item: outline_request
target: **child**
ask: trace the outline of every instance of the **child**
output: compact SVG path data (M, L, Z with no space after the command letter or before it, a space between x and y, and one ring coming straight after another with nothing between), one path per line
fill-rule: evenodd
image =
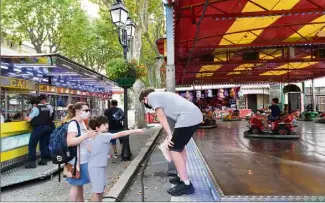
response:
M110 140L115 139L135 133L142 133L143 131L142 129L122 131L115 134L107 133L109 127L108 122L109 122L106 116L98 116L90 119L89 123L89 127L94 130L98 132L97 136L91 140L90 148L89 149L90 153L90 157L88 165L88 169L90 178L92 185L92 197L91 201L100 202L102 201L107 179L106 175L107 175L106 171L107 167L108 156L110 149Z

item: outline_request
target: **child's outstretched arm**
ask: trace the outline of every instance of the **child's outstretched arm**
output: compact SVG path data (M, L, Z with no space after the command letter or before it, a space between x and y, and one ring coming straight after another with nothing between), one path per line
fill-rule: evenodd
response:
M143 129L136 129L134 130L130 130L122 131L118 133L113 134L112 139L115 139L125 136L136 133L136 134L140 134L143 133Z

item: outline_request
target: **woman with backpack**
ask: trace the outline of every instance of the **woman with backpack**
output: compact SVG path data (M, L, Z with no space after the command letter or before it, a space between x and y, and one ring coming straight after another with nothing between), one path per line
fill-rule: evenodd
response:
M84 198L83 185L90 183L90 180L88 172L88 163L90 155L88 151L88 146L90 143L90 139L98 134L92 130L87 130L85 125L84 120L88 119L90 115L90 110L87 104L82 102L78 102L73 106L72 111L73 119L72 117L71 121L75 120L77 122L70 122L68 126L67 139L67 144L69 147L73 146L77 146L77 158L78 164L76 168L80 169L79 174L80 174L78 178L67 178L67 180L72 187L70 191L70 201L79 202L83 202ZM75 158L66 164L66 167L70 165L70 166L74 166L75 162Z

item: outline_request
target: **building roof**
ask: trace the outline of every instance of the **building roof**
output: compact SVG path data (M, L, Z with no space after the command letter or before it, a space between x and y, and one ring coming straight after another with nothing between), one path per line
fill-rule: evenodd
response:
M116 84L105 76L98 73L65 57L59 54L38 54L26 55L20 54L22 55L1 55L1 66L0 75L3 76L19 78L30 80L32 80L41 84L52 85L59 87L65 87L82 91L112 94L112 87Z

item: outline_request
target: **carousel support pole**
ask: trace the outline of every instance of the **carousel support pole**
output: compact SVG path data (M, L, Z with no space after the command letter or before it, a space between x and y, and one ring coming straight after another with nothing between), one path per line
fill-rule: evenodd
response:
M315 83L313 78L312 81L312 111L316 111L317 110L316 105L316 100L315 87Z
M167 58L166 77L166 90L169 92L175 92L175 62L174 43L174 34L173 9L173 5L171 4L165 4L166 14L166 28L167 48Z
M166 28L167 48L167 57L166 78L166 91L169 92L175 92L175 60L174 55L175 57L174 48L174 32L173 11L173 5L168 3L169 2L165 2L166 16ZM176 170L175 166L173 162L168 163L168 173L173 174L175 174L175 170ZM168 122L170 126L172 125L172 121Z
M265 100L264 91L264 87L262 88L263 92L263 110L265 107Z
M302 104L301 107L300 112L303 112L304 110L304 106L306 103L306 86L305 82L306 81L302 82L302 92L303 90L302 94L301 94L303 99L300 100L304 102Z

